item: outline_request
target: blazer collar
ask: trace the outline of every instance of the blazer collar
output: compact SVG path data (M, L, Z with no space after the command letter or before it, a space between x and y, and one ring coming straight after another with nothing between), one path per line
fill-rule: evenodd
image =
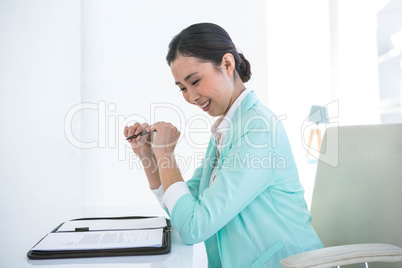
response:
M202 193L204 189L208 187L210 179L211 174L214 167L214 161L216 161L217 147L217 142L214 137L211 136L209 146L207 150L206 157L206 162L204 166L204 173L200 183L200 193ZM249 110L259 101L253 89L245 98L240 105L233 116L232 121L231 119L231 124L236 124L239 118ZM221 158L225 153L221 153ZM225 139L229 137L226 135ZM237 129L236 127L232 129Z
M231 122L234 124L236 123L241 115L245 113L249 110L259 101L253 89L251 91L245 98L241 103L239 107L236 111L232 118Z

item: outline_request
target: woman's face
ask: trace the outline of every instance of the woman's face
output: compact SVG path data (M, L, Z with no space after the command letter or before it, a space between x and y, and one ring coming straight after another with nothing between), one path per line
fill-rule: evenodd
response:
M210 115L215 116L225 115L236 97L234 96L233 69L227 62L223 61L221 67L221 72L218 71L211 62L203 62L194 57L185 57L179 54L176 59L170 64L171 70L175 80L176 85L178 85L186 101L199 107Z

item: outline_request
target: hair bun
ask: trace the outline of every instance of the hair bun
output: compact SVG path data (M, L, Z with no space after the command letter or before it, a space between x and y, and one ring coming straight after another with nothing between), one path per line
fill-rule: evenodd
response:
M242 53L239 53L241 60L239 68L239 74L241 79L244 83L249 81L251 77L252 73L251 72L251 67L249 62L244 56Z
M211 62L215 67L219 67L222 63L222 58L226 53L230 53L233 55L235 62L235 72L233 76L233 80L239 78L244 82L250 81L251 75L251 69L249 61L242 55L233 43L228 33L221 26L211 23L199 23L188 26L173 38L169 44L169 50L166 59L169 66L180 55L188 57L194 57L205 62Z

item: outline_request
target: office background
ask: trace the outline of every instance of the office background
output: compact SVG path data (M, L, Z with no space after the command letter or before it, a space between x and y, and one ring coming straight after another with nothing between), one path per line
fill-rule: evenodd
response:
M47 222L38 233L45 234L58 223L74 217L86 206L107 206L158 205L150 191L141 167L124 140L122 133L124 125L136 121L153 123L159 121L173 122L183 134L175 150L186 181L200 162L210 136L209 128L216 118L211 118L201 110L186 103L174 81L165 59L168 45L172 37L191 24L201 22L214 22L226 29L239 49L251 63L253 76L247 86L254 90L261 101L279 116L286 128L299 169L300 179L306 190L306 201L310 202L315 172L315 147L311 156L305 157L311 123L306 122L312 105L328 106L330 123L318 126L324 131L327 126L370 124L401 122L401 53L402 1L329 0L207 1L198 2L180 1L119 1L71 0L55 1L1 0L0 5L0 150L0 227L22 215L24 221L14 222L17 229L46 215L54 214L54 222ZM12 233L5 233L5 240L11 239ZM0 259L7 258L2 252Z

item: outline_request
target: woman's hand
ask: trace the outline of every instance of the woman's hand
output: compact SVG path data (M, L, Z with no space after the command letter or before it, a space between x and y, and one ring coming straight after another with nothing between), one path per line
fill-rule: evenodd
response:
M148 127L147 126L146 131L150 131L157 130L154 137L152 143L153 152L157 155L169 154L174 152L175 147L180 136L180 131L174 126L170 123L162 122L158 122Z
M139 136L133 139L128 140L129 144L130 143L133 150L136 155L141 158L149 158L153 156L153 153L151 141L151 135L154 133L149 133L151 134L146 134L142 136ZM131 127L127 126L124 128L124 135L126 138L135 134L138 134L145 131L145 129L149 126L146 122L140 125L140 123L135 123L134 125L130 126Z

